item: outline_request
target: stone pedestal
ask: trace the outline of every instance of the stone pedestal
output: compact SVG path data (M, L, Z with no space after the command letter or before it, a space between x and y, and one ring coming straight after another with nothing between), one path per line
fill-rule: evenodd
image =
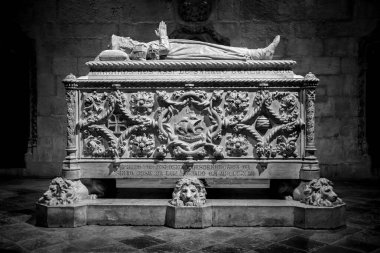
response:
M212 219L213 215L212 210L212 206L208 205L197 207L184 207L168 206L166 212L166 225L170 227L177 228L203 228L212 226Z
M281 226L292 226L307 229L332 229L345 225L345 204L332 207L318 207L303 204L297 201L281 200L219 200L215 199L209 200L203 207L175 207L168 204L168 200L160 199L99 199L95 200L85 200L75 204L60 206L47 206L43 204L37 204L37 224L41 226L54 227L75 227L92 224L107 225L164 225L175 228L201 228L213 226L217 227L232 226Z

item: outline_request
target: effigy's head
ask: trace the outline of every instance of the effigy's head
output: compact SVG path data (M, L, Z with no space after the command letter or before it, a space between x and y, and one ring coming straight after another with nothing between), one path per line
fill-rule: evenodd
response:
M320 179L315 179L309 182L310 183L306 185L304 192L305 196L305 203L310 205L319 206L333 206L338 205L344 203L342 201L334 191L333 189L333 185L331 181L325 178L318 178Z
M177 181L176 185L174 189L170 203L175 206L201 206L205 204L206 200L206 191L204 186L202 182L198 179L194 177L183 177Z

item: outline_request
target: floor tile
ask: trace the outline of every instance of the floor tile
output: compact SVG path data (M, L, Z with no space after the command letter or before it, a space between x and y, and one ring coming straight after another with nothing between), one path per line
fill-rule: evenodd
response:
M260 239L255 239L247 237L238 237L226 241L225 243L228 244L235 246L242 247L248 249L252 249L265 246L269 244L268 242Z
M19 245L26 249L31 251L36 249L45 247L56 244L63 243L63 241L61 238L57 237L45 236L41 236L43 237L38 237L36 238L19 241L18 244Z
M361 241L351 237L352 236L348 236L334 243L333 245L338 246L344 247L350 249L358 250L364 252L369 252L373 251L378 248L378 246L373 244Z
M209 253L238 253L247 252L248 250L244 248L240 247L238 247L226 244L218 244L210 246L201 249L200 252Z
M49 236L50 235L46 233L38 230L39 229L33 229L29 230L21 230L20 231L10 230L11 231L1 233L2 236L10 240L17 242L23 240L33 239L36 238L45 236Z
M164 227L160 226L133 226L132 229L136 231L144 234L148 234L152 233L165 229Z
M230 238L234 236L235 236L235 234L227 231L221 230L223 229L218 228L218 229L209 233L208 232L204 233L204 237L205 235L208 239L222 241ZM200 231L201 233L203 232L201 231ZM229 229L224 229L227 230Z
M52 245L47 247L41 248L31 251L33 253L83 253L84 251L83 249L75 247L66 242L64 242L64 243Z
M262 240L276 242L287 239L296 235L299 233L299 230L293 228L289 228L285 227L286 228L279 227L275 227L273 228L262 228L254 233L250 234L247 234L246 236L253 239L260 239Z
M93 249L90 250L90 252L101 252L114 253L121 252L132 253L139 252L141 251L137 249L126 245L122 243L114 243L116 244L108 245L106 246Z
M190 237L188 238L183 238L183 240L178 242L178 244L182 245L187 248L193 250L195 250L209 246L213 244L215 244L219 243L218 240L214 240L209 238L203 237Z
M363 230L350 236L350 238L364 242L376 245L380 247L380 232L378 232L370 230Z
M317 253L358 253L361 251L358 251L351 249L344 248L336 246L329 245L325 245L327 246L324 246L315 250L310 252Z
M142 236L139 236L134 238L122 240L121 242L129 246L131 246L138 249L141 249L149 247L156 245L165 243L165 241L160 239L156 238L146 235Z
M87 237L82 239L76 240L71 241L70 244L75 247L78 248L85 249L89 249L103 247L107 245L111 245L119 242L107 237L101 237L97 236L91 237L87 236Z
M166 244L162 244L154 246L148 247L149 248L144 248L143 252L154 253L182 253L189 252L190 250L182 245L173 243L168 243Z
M276 243L275 243L268 245L268 246L257 248L254 250L260 253L303 253L307 252L305 251L287 246L282 244Z
M131 238L143 235L143 234L137 231L132 229L132 227L128 226L99 226L98 229L100 234L106 235L106 236L117 240Z
M188 232L190 231L182 231L182 229L164 228L164 229L152 232L153 233L149 233L150 236L163 240L167 242L177 242L190 237L189 234L192 234Z
M305 230L302 236L306 237L313 240L325 243L330 244L339 240L343 238L348 235L351 235L360 231L361 231L361 229L353 227L344 227L334 230Z
M308 238L301 236L295 236L288 239L279 242L282 244L293 247L299 249L307 251L309 251L323 246L327 244L325 244Z

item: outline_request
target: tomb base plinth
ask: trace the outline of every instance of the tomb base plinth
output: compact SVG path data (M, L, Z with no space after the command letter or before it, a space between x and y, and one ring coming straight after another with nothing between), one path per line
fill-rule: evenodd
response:
M37 225L48 227L77 227L87 225L149 225L166 226L176 228L203 228L213 226L217 227L228 226L260 226L273 227L292 226L307 229L332 229L345 225L345 204L329 207L321 207L308 205L292 200L275 200L271 199L249 200L217 199L209 199L203 207L176 207L169 205L167 199L98 199L92 200L88 199L69 205L48 206L43 204L37 204Z

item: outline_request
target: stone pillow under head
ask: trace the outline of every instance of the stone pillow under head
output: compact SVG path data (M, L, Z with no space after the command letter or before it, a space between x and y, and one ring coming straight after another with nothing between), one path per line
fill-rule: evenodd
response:
M105 50L101 52L95 60L106 61L124 61L129 60L129 58L128 54L120 50Z

